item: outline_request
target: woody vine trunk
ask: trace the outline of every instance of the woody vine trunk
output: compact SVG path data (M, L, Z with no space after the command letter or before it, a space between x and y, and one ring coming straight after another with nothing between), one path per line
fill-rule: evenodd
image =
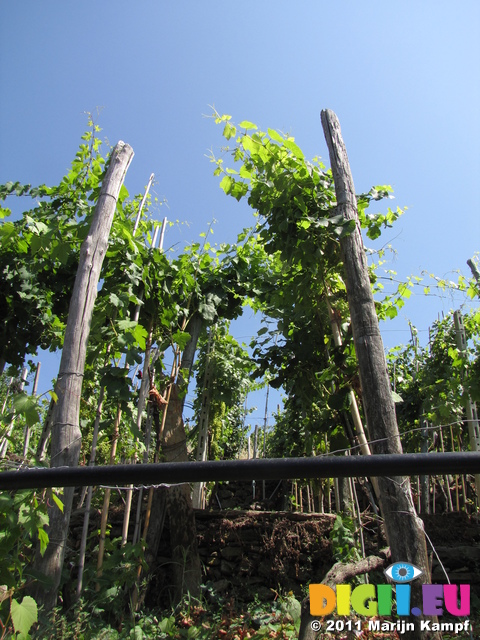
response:
M100 273L107 248L108 240L120 190L134 153L130 146L120 141L112 152L88 234L81 248L78 268L70 304L61 361L55 390L57 397L54 421L52 426L50 467L74 467L78 465L82 436L79 425L79 413L87 344ZM52 586L45 590L38 581L31 589L38 604L43 604L48 611L55 606L63 564L74 489L66 488L62 496L63 512L55 505L49 508L49 543L43 557L38 553L36 559L36 568L50 579Z

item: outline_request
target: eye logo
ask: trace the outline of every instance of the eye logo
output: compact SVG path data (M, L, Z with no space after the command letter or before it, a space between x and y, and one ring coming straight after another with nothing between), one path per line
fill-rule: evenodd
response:
M415 566L411 564L404 562L398 562L389 566L384 572L387 577L395 582L400 583L405 583L410 582L421 575L422 575L423 571L419 569Z

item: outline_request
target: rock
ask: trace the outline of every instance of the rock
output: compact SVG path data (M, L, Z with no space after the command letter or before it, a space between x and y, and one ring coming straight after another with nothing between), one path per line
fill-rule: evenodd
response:
M226 575L232 575L235 571L235 565L222 559L220 565L220 570L221 574Z
M226 559L229 560L235 559L240 557L243 555L243 551L240 547L229 546L222 548L220 551L221 556Z
M212 584L213 589L218 593L223 593L227 591L230 585L229 581L225 579L222 579L217 581Z
M222 506L224 506L223 500L221 499L225 499L232 498L234 495L233 491L229 489L220 489L217 493L218 497L222 500Z
M254 543L258 541L259 535L258 531L252 528L248 529L244 529L239 532L239 536L242 541L242 542L249 543Z
M231 509L238 505L234 497L232 497L222 500L221 499L222 509Z
M272 601L275 599L276 595L273 590L261 585L256 588L256 592L258 596L259 599L263 601Z

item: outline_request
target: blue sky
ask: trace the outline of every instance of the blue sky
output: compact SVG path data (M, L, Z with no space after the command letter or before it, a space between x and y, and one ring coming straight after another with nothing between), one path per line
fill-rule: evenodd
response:
M476 196L480 173L480 4L475 0L453 3L440 0L389 2L378 0L326 2L322 1L166 2L158 0L67 3L56 0L41 3L29 0L0 5L0 181L57 184L69 166L87 122L84 113L103 106L98 122L111 145L123 138L136 152L125 183L132 194L142 191L152 171L156 174L155 194L168 202L168 209L160 207L157 216L190 223L169 230L165 245L191 243L215 217L215 242L234 241L237 233L252 222L251 210L224 195L205 155L223 145L219 127L201 114L210 114L209 104L238 122L244 119L293 134L307 157L328 156L319 116L321 109L332 108L339 117L357 192L367 191L373 184L392 184L397 199L392 204L410 208L388 236L398 253L390 265L403 277L426 270L450 279L457 268L469 276L466 260L480 249L480 220ZM436 315L458 305L461 299L415 297L410 298L397 320L382 328L387 347L409 340L407 318L425 335ZM233 331L240 337L254 332L256 324L249 316ZM263 415L262 400L256 415Z

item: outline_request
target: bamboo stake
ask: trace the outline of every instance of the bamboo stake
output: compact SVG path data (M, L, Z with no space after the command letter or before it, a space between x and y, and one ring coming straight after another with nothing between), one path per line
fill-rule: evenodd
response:
M121 546L125 546L128 536L128 532L133 495L133 485L129 485L126 491L125 507L124 512L124 519L122 529L122 539ZM136 235L144 206L154 178L153 172L150 177L141 202L134 226L133 232L133 236ZM142 415L145 403L144 396L145 390L143 385L143 381L145 377L145 364L144 366L142 376L142 383L140 386L139 402L140 412L140 416ZM137 304L134 315L134 321L138 322L141 304ZM137 407L137 428L139 431L141 424L141 420L138 413L139 409ZM139 297L143 300L143 288ZM135 453L133 462L135 463L136 459L136 455ZM164 220L164 226L166 223L166 217ZM139 418L140 420L140 427L139 424ZM152 241L152 247L154 244ZM141 401L143 398L143 404Z
M363 530L363 525L361 517L361 513L358 500L358 496L355 485L354 478L348 478L351 492L352 494L352 502L353 500L356 507L356 515L359 526L359 532L362 554L362 558L366 558L365 545ZM365 573L365 580L367 584L369 580L368 575L369 573Z
M163 412L162 420L157 439L157 450L161 440L165 424L171 393L172 383L177 376L181 366L180 350L177 346L174 356L174 360L170 379L171 381L167 389L166 396L166 405ZM148 526L153 498L153 488L150 488L148 497L143 536L145 540L148 530ZM124 544L123 540L126 540L128 529L128 519L130 514L131 502L131 490L127 494L127 500L128 510L125 508L124 528L122 538L122 544ZM159 250L162 251L165 232L167 222L167 218L163 219L162 232L159 245ZM180 331L185 331L188 322L186 317L185 317ZM134 592L134 598L138 598L138 589L136 585ZM189 309L191 301L191 295L187 304L187 310ZM190 366L190 370L193 363L193 359ZM138 573L141 574L141 566ZM195 280L197 274L195 272Z
M89 520L93 490L91 484L88 488L84 519L79 553L77 585L76 590L76 599L80 598L82 590L85 561L86 549L88 534ZM91 454L89 466L93 466L95 462L97 441L98 441L99 425L103 409L103 405L105 394L105 387L102 386L99 395L93 433Z
M265 403L264 421L263 430L263 458L267 457L266 456L266 436L268 417L268 407L270 386L271 385L267 384L266 398ZM266 488L265 479L262 482L262 499L265 500L266 496ZM277 345L278 339L278 332L275 337L275 346Z
M154 175L153 172L150 176L143 198L140 205L136 220L134 226L133 232L133 236L135 236L137 231L142 212L143 209L152 183L154 179Z
M355 394L351 385L348 385L348 394L350 405L350 411L355 428L362 455L372 455L365 433L364 427L361 418ZM335 347L340 347L343 343L335 312L331 306L327 296L326 299ZM377 478L373 477L371 480L375 493L378 499L379 492Z
M451 496L449 476L445 474L444 477L446 496L445 495L447 503L446 506L448 512L453 512L453 505ZM442 453L446 453L445 452L443 437L442 428L440 428L440 437L441 447Z
M102 569L105 546L107 522L111 491L111 488L106 488L105 491L102 511L101 522L99 545L97 564L97 578L102 577ZM116 452L119 436L119 429L122 413L120 405L118 406L114 425L114 429L110 457L110 463L111 465L115 463ZM100 583L96 582L96 591L100 591Z
M211 375L210 354L212 347L212 331L210 330L208 336L207 350L204 376L201 395L201 409L198 424L198 436L196 458L199 462L207 460L208 437L209 415L211 396ZM205 482L202 482L193 484L193 507L200 509L204 508L203 497Z
M162 224L160 237L159 244L159 249L162 250L163 250L163 246L165 233L166 229L167 221L167 217L164 217Z
M148 384L149 376L148 371L150 364L150 356L153 333L153 319L151 319L148 329L148 338L147 338L141 382L137 407L137 431L141 430L144 409L148 393ZM122 541L121 545L125 546L127 540L133 493L133 485L130 485L126 492L126 503L124 513L124 518L122 532ZM134 459L134 464L136 460L136 453Z
M427 514L430 512L430 491L429 489L430 481L429 475L421 474L419 478L420 482L420 512ZM422 421L421 440L421 453L428 453L428 424L426 421Z
M25 439L24 441L23 456L24 460L27 458L29 446L31 432L31 428L27 425L24 432ZM39 377L41 367L41 363L38 361L37 369L35 375L31 396L35 396L37 392Z
M45 460L46 456L47 448L51 432L51 428L54 420L56 405L55 400L52 398L50 402L48 411L44 421L44 424L40 438L37 446L36 459L39 463Z
M165 424L168 407L170 401L172 386L171 382L168 386L165 399L166 401L162 417L162 422L158 432L155 450L155 462L158 462L159 446ZM145 542L147 538L153 501L154 488L150 487L148 495L143 531L141 539ZM142 565L138 564L137 575L132 595L132 607L134 611L137 609L139 598L139 586L142 570ZM178 347L175 353L171 371L170 381L174 380L180 368L179 350Z
M340 496L339 483L338 478L334 478L333 480L333 484L335 500L335 509L338 514L342 511L342 502Z
M455 483L455 487L456 507L458 513L460 511L459 490L459 477L458 475L454 475ZM455 452L455 443L453 431L453 427L454 426L450 425L450 434L451 438L452 452Z
M149 405L145 427L145 447L143 457L143 464L148 463L150 453L151 435L151 431L153 420L153 411ZM144 488L140 487L138 494L136 513L135 526L133 535L132 544L134 545L140 540L141 520L143 496Z
M177 344L172 367L172 372L166 394L162 420L158 433L157 439L156 456L159 452L159 449L165 427L167 414L173 386L180 373L182 360L180 349ZM150 516L153 499L153 487L150 487L142 539L146 541L149 526ZM137 579L132 596L132 606L136 611L139 595L139 590L138 586L141 573L141 566L138 568ZM184 332L190 319L195 318L195 313L189 320L187 317L192 298L190 294L186 307L186 311L181 329ZM192 342L196 331L195 344L202 326L202 321L194 323L195 330L192 330L190 343ZM190 373L193 365L194 347L192 347L191 360L188 368ZM194 573L199 573L199 567L194 567ZM193 279L197 279L198 266Z
M14 425L15 421L15 412L8 427L4 436L0 442L0 459L5 458L7 451L9 443L9 438L13 430ZM28 369L25 367L22 369L19 386L19 391L22 392L25 384L28 373Z
M468 507L467 492L466 487L465 476L463 473L461 476L462 487L463 497L463 506L466 513L469 513ZM462 450L462 443L460 437L460 435L457 435L457 440L460 453Z

